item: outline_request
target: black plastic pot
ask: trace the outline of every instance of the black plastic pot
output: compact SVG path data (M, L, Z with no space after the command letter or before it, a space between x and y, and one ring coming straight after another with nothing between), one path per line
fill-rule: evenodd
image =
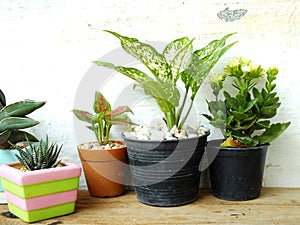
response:
M208 134L202 137L179 140L155 141L148 141L124 138L127 149L133 180L137 198L140 202L150 205L157 206L174 206L183 205L195 201L198 197L199 184L200 180L199 164L204 152Z
M251 200L259 197L261 191L263 175L265 166L265 161L268 145L245 148L221 148L220 145L223 140L214 140L208 142L207 151L218 151L218 154L212 163L209 168L212 192L215 197L226 200L238 201Z

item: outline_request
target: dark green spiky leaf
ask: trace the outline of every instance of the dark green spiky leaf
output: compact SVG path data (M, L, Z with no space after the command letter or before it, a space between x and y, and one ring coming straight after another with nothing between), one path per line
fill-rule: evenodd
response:
M27 170L37 170L56 167L59 163L60 161L57 160L62 148L62 144L60 147L56 144L51 143L50 146L48 140L48 136L46 136L46 140L40 140L39 144L36 144L32 145L28 140L28 145L30 146L24 149L17 148L19 152L20 156L16 155L17 158L23 165Z

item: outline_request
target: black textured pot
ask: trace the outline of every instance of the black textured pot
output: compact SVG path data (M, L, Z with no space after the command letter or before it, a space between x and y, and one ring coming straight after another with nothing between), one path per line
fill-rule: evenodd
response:
M212 163L209 168L212 192L215 197L226 200L238 201L251 200L259 197L261 191L263 174L264 173L265 161L268 145L245 148L221 148L220 145L223 140L214 140L208 142L207 151L218 151L218 154Z
M133 180L137 198L140 202L150 205L157 206L174 206L183 205L195 201L198 197L199 184L200 180L199 164L204 152L204 147L205 147L208 134L198 138L194 138L178 140L156 141L148 141L124 138L127 149Z

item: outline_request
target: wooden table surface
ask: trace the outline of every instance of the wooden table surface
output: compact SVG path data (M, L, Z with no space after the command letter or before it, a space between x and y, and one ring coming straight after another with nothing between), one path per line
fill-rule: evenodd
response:
M49 225L68 224L72 225L79 224L114 224L118 225L127 224L220 224L224 225L227 224L257 224L261 225L274 224L290 224L300 224L300 188L263 188L261 195L258 199L240 202L228 201L218 199L212 196L209 189L200 189L198 200L187 205L175 207L165 207L167 208L149 206L141 203L136 199L134 191L127 191L124 195L113 198L99 198L91 197L86 190L79 190L75 213L34 223L32 224L45 224ZM0 225L28 224L18 219L5 218L2 213L8 211L7 205L0 205Z

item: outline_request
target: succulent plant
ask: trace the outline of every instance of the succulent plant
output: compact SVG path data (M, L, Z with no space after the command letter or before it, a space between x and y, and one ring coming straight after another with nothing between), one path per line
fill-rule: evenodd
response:
M45 104L44 101L35 102L37 101L28 100L20 101L12 104L6 105L6 101L4 93L0 89L0 148L6 148L10 146L10 143L15 144L22 141L26 141L26 137L31 141L39 141L33 135L27 132L20 130L21 129L32 127L40 123L39 122L28 117L26 115L31 113Z
M286 130L291 122L281 123L273 123L270 119L276 116L278 108L281 104L279 98L275 89L276 85L274 82L279 70L275 67L265 70L259 65L255 65L249 60L240 57L235 59L226 66L222 75L215 75L215 81L211 82L211 86L215 100L211 101L207 101L209 110L211 115L203 114L213 126L220 129L225 139L221 146L224 147L246 147L257 146L267 144L274 140ZM264 84L264 87L259 89L259 84ZM226 85L227 81L231 86Z
M19 152L20 156L16 154L17 159L18 159L23 166L28 170L32 171L33 170L38 170L57 167L59 165L60 161L57 160L62 148L62 144L61 146L59 146L55 143L53 143L49 144L48 137L47 135L45 141L41 139L39 143L33 144L28 140L27 141L28 147L22 149L18 146L16 146L16 147Z

